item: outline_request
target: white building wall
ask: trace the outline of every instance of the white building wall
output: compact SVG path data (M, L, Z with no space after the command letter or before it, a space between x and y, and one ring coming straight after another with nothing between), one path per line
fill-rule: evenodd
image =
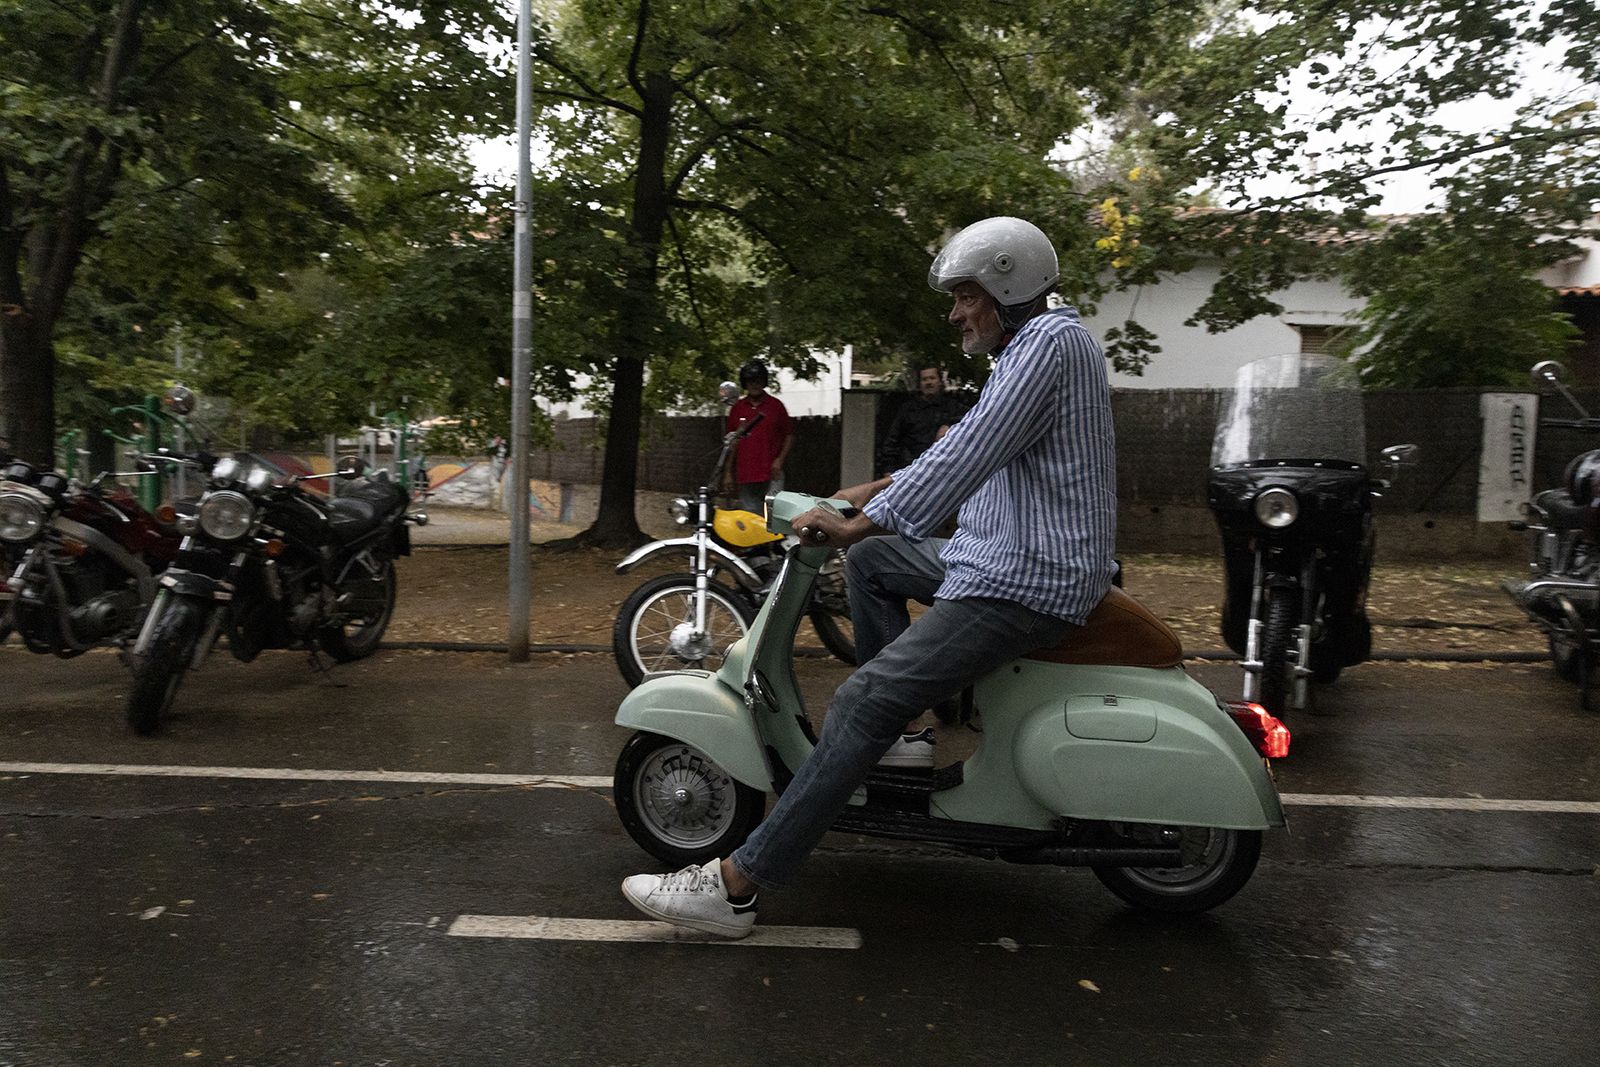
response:
M1111 386L1126 388L1224 388L1232 386L1235 371L1244 364L1266 356L1300 350L1300 335L1295 325L1349 325L1361 304L1333 281L1301 280L1272 296L1285 310L1276 317L1259 317L1231 330L1213 334L1204 327L1184 325L1209 295L1221 272L1215 264L1202 264L1181 275L1165 275L1160 284L1108 295L1085 324L1103 343L1106 332L1132 318L1156 336L1162 351L1152 357L1141 376L1112 372Z
M815 380L800 379L787 369L771 366L774 379L768 390L781 399L791 416L836 416L840 414L842 390L848 386L852 369L853 348L847 345L841 352L816 351L811 354L823 366ZM594 414L581 399L567 402L552 402L536 397L539 407L553 418L587 418ZM707 396L705 404L668 412L667 414L705 414L721 408L716 405L716 396ZM579 393L589 389L594 380L590 375L581 374L574 377Z

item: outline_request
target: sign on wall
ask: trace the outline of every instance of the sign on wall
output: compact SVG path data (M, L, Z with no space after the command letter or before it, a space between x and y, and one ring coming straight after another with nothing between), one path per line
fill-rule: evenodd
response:
M1480 396L1482 428L1477 519L1481 522L1505 522L1524 518L1522 505L1531 498L1535 440L1538 415L1538 395L1529 393L1493 393Z

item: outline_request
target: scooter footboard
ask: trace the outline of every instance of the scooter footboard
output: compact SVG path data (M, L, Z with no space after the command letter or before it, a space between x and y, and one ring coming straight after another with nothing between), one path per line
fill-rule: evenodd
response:
M689 670L650 674L624 699L614 720L620 726L657 734L691 745L710 755L720 767L739 782L767 793L773 789L771 772L752 717L741 697L709 672Z
M1076 819L1149 823L1250 830L1285 825L1281 803L1261 757L1205 688L1177 668L1169 670L1135 669L1111 671L1101 668L1094 691L1062 698L1024 712L1014 736L1013 756L1023 787L1047 810Z

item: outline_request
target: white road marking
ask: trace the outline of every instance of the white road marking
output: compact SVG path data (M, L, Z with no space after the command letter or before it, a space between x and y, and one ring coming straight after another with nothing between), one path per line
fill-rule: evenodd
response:
M1535 800L1488 798L1379 796L1324 794L1291 794L1281 794L1282 803L1289 806L1372 808L1477 812L1498 812L1600 815L1600 802L1568 800Z
M42 774L235 779L410 784L518 786L541 788L610 789L613 778L605 776L322 769L166 765L15 762L0 762L0 774ZM1600 815L1600 801L1515 799L1466 797L1394 796L1282 793L1281 800L1288 807L1339 807L1445 811Z
M852 928L757 926L743 939L728 939L655 921L586 919L534 916L461 915L449 926L448 935L459 937L536 939L543 940L710 944L743 947L829 949L859 949L862 943L860 932Z
M416 784L515 786L592 789L610 787L613 780L608 776L545 775L522 775L498 773L458 773L407 771L271 768L163 765L0 762L0 773L171 777Z

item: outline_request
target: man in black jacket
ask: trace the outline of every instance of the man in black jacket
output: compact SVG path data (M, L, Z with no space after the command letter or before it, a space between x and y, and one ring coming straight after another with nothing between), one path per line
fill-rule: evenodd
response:
M887 475L908 465L930 447L943 429L953 425L966 412L968 405L958 398L945 393L942 372L936 367L919 368L919 391L906 400L895 415L878 456L879 475Z

